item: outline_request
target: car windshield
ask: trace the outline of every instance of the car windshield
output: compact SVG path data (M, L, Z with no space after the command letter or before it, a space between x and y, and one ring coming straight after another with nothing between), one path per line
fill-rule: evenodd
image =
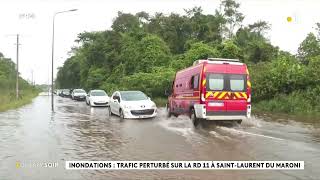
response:
M85 91L83 90L74 90L74 93L85 93Z
M91 91L91 96L107 96L107 94L103 91L93 91L92 93Z
M148 98L144 93L137 91L129 91L125 92L120 92L122 99L122 100L127 101L132 101L147 100Z

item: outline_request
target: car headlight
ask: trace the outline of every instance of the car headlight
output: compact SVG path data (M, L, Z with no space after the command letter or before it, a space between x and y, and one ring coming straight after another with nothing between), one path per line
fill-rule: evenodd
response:
M153 103L151 107L152 108L157 108L155 103Z

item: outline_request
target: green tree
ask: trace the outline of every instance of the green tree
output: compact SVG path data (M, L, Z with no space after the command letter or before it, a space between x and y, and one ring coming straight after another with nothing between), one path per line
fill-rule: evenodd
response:
M234 0L223 0L221 3L221 8L219 14L221 14L224 19L226 19L226 23L225 27L226 35L229 39L233 37L233 33L234 33L236 27L240 26L244 18L244 15L240 12L239 11L240 4L238 3Z
M222 16L208 15L204 15L202 11L201 7L194 7L194 8L186 10L185 11L187 15L188 19L190 19L188 26L189 30L191 34L190 38L192 39L196 39L196 40L208 43L210 42L219 43L222 41L222 35L221 37L222 32L220 27L225 23L225 19L222 18Z
M220 48L219 48L221 53L221 57L223 58L238 59L241 57L241 49L233 42L234 41L228 40L224 42L223 42Z
M17 76L16 71L16 66L14 62L9 58L4 57L4 56L0 51L0 103L1 101L2 105L0 108L0 110L7 109L3 107L5 107L9 105L13 105L10 103L17 103L16 100L15 88ZM27 81L20 77L18 77L20 91L19 92L19 99L25 98L31 94L36 93L36 89L30 84Z
M252 24L248 25L249 31L257 34L257 36L263 37L263 36L266 31L271 29L270 26L270 24L265 21L260 21L262 20L258 21Z
M150 72L153 67L162 66L166 66L170 63L171 59L171 54L169 49L163 40L158 37L158 36L153 35L149 35L144 38L143 38L139 44L140 44L140 49L139 54L140 52L139 58L139 62L137 65L137 71L140 72Z
M319 77L320 71L320 55L317 56L313 57L312 57L309 62L308 65L308 74L307 72L308 79L308 83L312 86L319 86L320 84L320 75Z
M140 49L138 43L139 41L140 40L135 37L131 36L128 34L123 34L121 42L119 57L120 55L120 62L124 65L123 67L126 75L130 75L134 73L137 69L137 63L139 63L140 57Z
M202 59L206 59L210 57L219 57L220 55L220 54L217 49L201 42L196 43L192 44L190 49L186 52L184 57L185 61L185 63L182 63L186 66L188 66L192 65L195 60Z
M64 62L64 66L59 68L58 67L58 71L56 81L56 87L59 88L75 88L80 87L80 65L78 60L74 56L69 58Z
M270 29L270 27L268 23L263 21L259 21L255 23L239 29L236 34L235 39L235 43L239 46L237 47L241 47L244 61L248 63L256 63L261 62L270 61L276 58L277 58L278 52L278 47L274 47L264 36L265 32Z
M166 17L161 13L157 13L154 17L150 19L150 23L146 25L147 32L149 33L158 35L160 37L166 42L170 49L172 53L183 53L184 51L184 45L186 41L190 38L192 29L187 17L186 16L182 16L173 13Z
M119 32L125 33L126 32L132 32L139 31L140 29L140 24L139 17L135 16L131 14L127 13L118 12L118 17L116 17L111 27L114 31Z
M104 68L92 67L91 67L88 74L87 81L86 86L87 84L87 88L94 89L95 89L99 88L102 84L102 83L106 78L106 70Z
M300 45L298 49L298 55L297 55L300 61L304 64L308 64L310 60L310 58L314 57L320 54L320 42L313 33L309 33L306 38Z
M121 60L125 66L125 70L126 74L130 75L136 72L151 72L152 67L159 66L164 66L169 64L171 58L171 54L169 49L165 42L162 39L155 35L148 34L140 40L134 38L128 35L124 35L121 51Z

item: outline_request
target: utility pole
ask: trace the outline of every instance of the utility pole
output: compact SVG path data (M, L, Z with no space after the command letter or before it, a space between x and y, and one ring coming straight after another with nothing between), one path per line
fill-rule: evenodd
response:
M19 99L19 44L20 46L19 41L19 34L17 34L16 50L16 99Z
M51 107L53 113L54 111L54 93L53 95L54 89L54 44L55 32L54 34L55 28L55 19L56 15L63 13L74 12L72 11L77 11L77 9L69 9L71 10L63 11L62 11L54 13L52 21L52 45L51 49L52 47L51 62L51 78L52 76L51 83Z
M55 25L55 18L56 14L54 14L53 18L52 39L52 50L51 69L52 67L51 72L51 78L52 76L51 83L51 107L53 113L54 111L54 96L53 92L54 86L54 39L55 33L54 35Z
M31 71L31 85L34 86L33 73L33 68Z

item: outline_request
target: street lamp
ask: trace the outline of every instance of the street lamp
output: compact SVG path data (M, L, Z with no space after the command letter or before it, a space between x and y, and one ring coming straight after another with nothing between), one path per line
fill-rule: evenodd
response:
M62 11L54 13L53 20L53 24L52 28L53 26L52 35L52 63L51 61L52 65L52 72L51 76L52 74L51 89L51 103L52 111L54 111L54 97L53 93L54 89L53 76L54 72L54 37L55 23L55 19L56 15L63 13L71 12L76 11L78 10L76 9L69 9L71 10L63 11Z

